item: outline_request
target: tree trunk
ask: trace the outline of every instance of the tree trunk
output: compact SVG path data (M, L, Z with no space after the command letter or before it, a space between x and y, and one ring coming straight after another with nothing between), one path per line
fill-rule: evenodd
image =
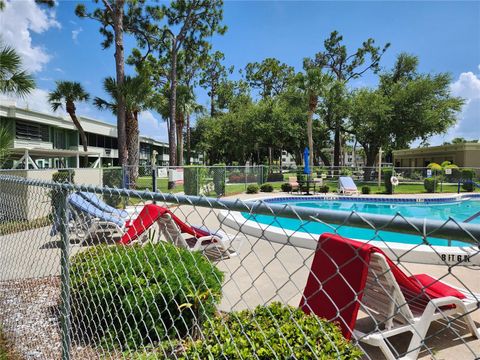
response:
M136 111L134 112L128 112L126 128L128 136L127 146L128 150L128 162L129 168L130 184L133 184L134 187L139 174L138 172L139 164L139 137L138 116L138 112Z
M334 164L332 164L336 167L340 166L340 135L341 137L340 130L340 125L338 120L336 120L335 124L334 143Z
M307 123L307 130L308 142L310 157L309 155L309 160L310 174L312 173L313 167L313 158L314 154L313 147L313 114L316 109L318 101L318 99L316 95L312 94L309 98L309 107Z
M181 111L178 115L177 120L177 128L176 126L177 132L177 144L178 156L177 158L178 162L178 166L183 166L183 162L184 158L183 153L184 146L183 145L183 135L184 119L184 115Z
M72 102L67 101L66 106L66 110L79 133L79 135L83 144L83 148L84 152L88 152L88 141L85 133L76 115L76 108L74 103ZM88 167L88 155L84 155L84 167ZM77 165L80 167L78 163Z
M330 167L331 165L330 160L326 154L321 150L319 152L319 156L322 161L323 162L325 166Z
M115 49L116 80L119 88L124 84L124 55L123 30L124 0L116 0L114 7L113 21L114 23ZM125 153L126 145L126 116L125 100L123 95L119 93L117 101L117 128L118 150L119 164L122 165L126 164L127 160L127 154Z
M366 164L364 170L364 181L368 181L372 180L372 173L374 173L374 168L376 157L378 152L378 148L365 148L364 146L366 158Z
M177 80L177 59L176 42L177 41L173 40L172 45L171 63L170 84L170 99L169 108L170 114L169 141L169 166L177 166L177 161L176 157L177 153L176 141L176 102Z
M186 118L186 139L187 155L187 159L186 161L187 165L190 165L191 153L191 146L190 139L191 135L190 122L190 115L188 112L185 114Z
M213 85L210 92L211 107L210 105L210 116L213 117L215 116L215 91Z

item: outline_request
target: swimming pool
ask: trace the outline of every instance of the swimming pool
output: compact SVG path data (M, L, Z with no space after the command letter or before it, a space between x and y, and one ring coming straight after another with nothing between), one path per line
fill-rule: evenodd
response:
M298 246L315 249L315 245L310 242L318 240L319 235L327 232L331 233L335 232L343 236L363 241L369 241L395 255L403 254L413 262L424 262L422 258L424 251L437 253L426 263L444 263L448 260L471 262L472 254L480 265L480 256L478 248L467 243L453 239L445 239L429 237L425 240L419 235L406 234L397 232L381 231L351 226L331 225L315 221L303 221L296 219L256 214L242 213L224 214L220 218L228 226L239 229L247 234L260 236L264 239L275 242L290 244L296 241ZM461 195L444 198L421 198L349 197L340 196L328 197L300 197L268 198L262 200L270 203L338 212L343 213L346 217L354 211L360 214L370 214L392 216L399 214L407 218L447 221L453 219L461 223L476 213L480 212L480 196L467 198ZM480 216L470 221L471 224L480 224Z
M334 199L315 198L311 199L275 199L267 201L271 203L291 205L326 210L345 212L345 218L352 212L393 216L399 214L405 217L439 220L447 220L451 217L459 222L464 221L474 214L480 211L480 199L427 202L417 202L417 198L406 201L386 199L382 201L372 201L379 200L374 198L366 199L356 198L356 200L349 198ZM339 234L346 237L367 240L377 239L389 242L396 242L408 244L422 244L424 239L420 236L383 231L377 233L373 230L348 226L335 227ZM295 231L303 231L315 234L320 234L333 231L332 226L313 221L303 222L299 220L286 218L275 218L271 216L241 213L246 219L269 225L277 224L283 228ZM432 245L445 246L464 246L468 244L459 241L433 238L429 238L428 242ZM480 224L480 216L470 222Z

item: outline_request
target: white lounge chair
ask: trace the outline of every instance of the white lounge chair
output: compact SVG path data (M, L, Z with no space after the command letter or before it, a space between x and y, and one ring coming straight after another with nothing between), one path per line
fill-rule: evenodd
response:
M361 309L376 321L376 332L367 334L355 329L354 334L356 339L370 345L379 347L388 360L398 359L388 344L388 338L403 333L411 333L412 337L406 353L401 359L417 359L427 332L432 322L445 319L449 316L456 315L465 321L471 333L480 340L480 334L471 316L471 312L477 310L480 299L480 294L473 294L463 289L457 288L447 284L448 286L464 295L464 300L454 296L447 296L429 300L421 299L413 294L409 294L407 290L401 288L396 280L384 255L379 253L374 253L371 258L366 285L361 302ZM432 279L431 285L439 281ZM427 284L424 288L430 288Z
M173 219L171 214L167 212L159 217L157 221L159 225L159 229L167 241L179 247L185 248L194 251L199 251L209 258L215 260L228 259L239 255L230 246L231 242L233 238L225 233L221 232L218 232L211 234L199 228L193 228L186 224L182 223L183 230L181 230L177 219Z
M339 189L339 193L346 195L358 195L359 193L358 189L352 178L348 176L341 176L343 177L339 177L339 183L338 181Z

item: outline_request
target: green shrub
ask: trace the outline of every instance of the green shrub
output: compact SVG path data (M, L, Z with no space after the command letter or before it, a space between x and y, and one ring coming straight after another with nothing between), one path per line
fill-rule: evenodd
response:
M226 170L225 166L221 166L223 167L216 167L212 168L213 174L213 176L214 190L217 196L220 196L225 195L225 182Z
M200 195L200 191L202 184L204 184L207 173L207 169L205 167L197 166L189 166L184 168L184 191L186 195Z
M351 176L353 173L354 172L350 169L346 168L342 168L340 171L340 175L345 176Z
M292 185L289 183L283 183L281 186L282 191L285 192L291 192L292 190Z
M273 192L273 190L274 190L272 185L268 183L266 183L261 185L260 190L262 192Z
M282 173L270 173L272 174L268 174L267 179L268 182L280 182L284 181L284 178Z
M437 190L438 184L438 183L435 178L425 178L424 181L424 186L425 190L429 193L433 193Z
M102 177L103 185L107 187L114 188L122 188L122 169L116 168L106 168L102 170ZM121 202L121 196L112 194L113 195L105 195L104 193L103 197L104 201L109 205L114 207L118 207Z
M58 171L52 174L52 180L53 182L62 183L68 182L69 183L74 183L75 171L73 170L58 170Z
M301 309L283 305L277 302L267 306L259 306L253 310L246 310L239 312L232 312L223 317L218 317L206 323L203 331L204 339L192 342L186 344L182 359L228 359L232 360L241 359L249 360L292 359L357 359L362 356L362 352L350 342L344 338L337 324L321 319L315 315L307 315Z
M370 194L371 192L371 188L368 186L362 186L362 194Z
M259 188L258 185L254 184L249 184L246 190L247 195L248 194L255 194L259 192Z
M212 316L221 297L222 272L200 253L179 248L167 243L161 242L144 246L97 246L76 255L72 261L70 273L71 279L72 321L74 333L80 339L98 339L103 346L112 347L119 346L124 349L130 349L168 339L182 338L191 335L192 330L198 328L206 318Z
M319 192L324 193L325 193L325 194L329 192L329 186L327 185L323 185L319 187Z
M467 191L470 192L474 191L475 189L473 182L473 181L475 177L475 170L466 168L461 170L461 177L463 181L462 188Z
M381 168L382 172L384 181L384 184L386 189L386 193L388 194L392 194L393 192L393 186L391 182L391 178L393 175L393 169L391 168Z

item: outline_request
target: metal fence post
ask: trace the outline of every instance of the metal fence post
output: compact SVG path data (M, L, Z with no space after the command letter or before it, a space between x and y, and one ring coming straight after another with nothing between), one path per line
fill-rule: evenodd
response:
M151 171L152 175L152 192L157 192L157 174L156 167L153 166ZM154 199L153 203L156 204L156 202Z
M70 334L71 330L70 281L69 274L70 262L69 255L70 249L68 229L69 218L68 205L68 191L62 188L59 195L58 216L60 229L61 243L61 326L62 360L70 360L71 340Z

